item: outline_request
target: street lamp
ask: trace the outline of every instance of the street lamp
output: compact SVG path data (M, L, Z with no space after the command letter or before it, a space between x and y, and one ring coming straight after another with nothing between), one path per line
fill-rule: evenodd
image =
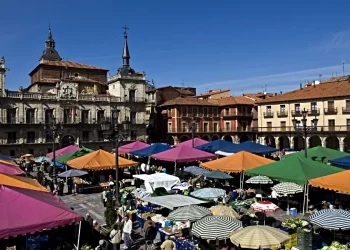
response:
M58 123L57 125L55 117L52 117L47 124L44 125L44 129L49 137L53 139L52 143L53 155L53 170L52 177L54 181L54 183L57 183L56 168L56 158L55 149L56 137L60 136L59 135L59 129L60 129L62 125Z
M195 147L194 140L195 133L197 129L197 123L193 121L192 122L191 126L189 122L187 123L187 127L191 129L192 137L192 145L193 149Z
M313 121L313 125L310 127L307 126L307 121L306 117L307 117L308 112L304 107L304 110L302 112L302 117L301 121L302 123L302 127L300 128L297 124L297 120L294 113L292 123L293 121L293 126L295 130L295 131L299 131L303 133L304 141L304 146L305 158L307 158L307 136L309 131L316 130L317 128L317 126L318 120L316 116L315 117L312 121Z
M116 184L115 188L116 192L115 194L116 198L116 204L119 208L120 204L119 193L119 175L118 164L119 166L118 159L118 148L121 142L127 139L129 135L128 132L130 128L130 122L127 121L123 122L123 129L124 133L119 134L118 129L118 122L114 123L114 128L112 128L112 124L108 121L106 120L101 123L101 130L103 133L104 138L108 140L113 143L113 146L115 146L115 174Z

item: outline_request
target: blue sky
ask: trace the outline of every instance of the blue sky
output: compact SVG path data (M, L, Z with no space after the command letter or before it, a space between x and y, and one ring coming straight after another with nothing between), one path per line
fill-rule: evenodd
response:
M10 0L1 4L0 22L2 26L0 40L0 55L6 56L6 66L12 70L7 73L6 84L8 89L17 90L19 86L26 86L30 83L28 73L37 66L39 58L43 50L49 22L61 57L74 61L107 68L113 75L122 62L121 57L123 42L123 25L129 26L129 47L131 55L131 65L137 71L145 71L149 80L154 79L157 87L168 85L197 87L199 93L212 89L231 89L232 94L236 95L261 91L266 84L268 92L286 91L297 88L307 80L318 80L321 73L323 79L337 74L342 75L342 61L345 61L345 73L350 73L350 24L348 20L349 0L330 1L326 0L308 1L299 0L289 1L267 0L238 1L180 0L175 1L153 0L148 1L84 0L37 1Z

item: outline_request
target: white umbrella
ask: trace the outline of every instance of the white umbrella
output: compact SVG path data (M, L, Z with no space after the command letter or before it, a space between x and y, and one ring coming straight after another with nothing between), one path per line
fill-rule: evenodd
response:
M287 195L290 195L303 192L304 190L303 186L290 182L282 182L272 187L271 189L280 195L286 195L287 197L287 215L289 215L289 196Z

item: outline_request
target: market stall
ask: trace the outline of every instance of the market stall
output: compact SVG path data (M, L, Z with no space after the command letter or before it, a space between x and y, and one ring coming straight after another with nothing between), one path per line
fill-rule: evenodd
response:
M167 191L171 190L173 186L180 183L180 179L178 177L170 175L163 173L156 173L149 175L145 174L137 175L133 175L134 178L137 178L143 180L146 191L150 193L153 193L156 188L160 187L164 187Z

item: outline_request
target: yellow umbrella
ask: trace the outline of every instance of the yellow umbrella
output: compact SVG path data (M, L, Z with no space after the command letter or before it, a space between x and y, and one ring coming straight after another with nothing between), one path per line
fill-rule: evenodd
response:
M209 209L213 214L213 215L228 216L236 218L239 218L239 214L232 208L227 206L221 205L217 205L219 206L214 206Z
M49 190L48 190L41 185L39 183L37 180L24 177L21 177L12 175L2 174L0 172L0 185L4 185L9 186L32 190L45 192L49 192Z
M290 237L287 233L282 231L282 230L267 226L249 226L238 230L231 233L230 238L231 242L237 246L239 246L242 248L260 249L265 248L280 248L282 244L286 244L290 241Z

